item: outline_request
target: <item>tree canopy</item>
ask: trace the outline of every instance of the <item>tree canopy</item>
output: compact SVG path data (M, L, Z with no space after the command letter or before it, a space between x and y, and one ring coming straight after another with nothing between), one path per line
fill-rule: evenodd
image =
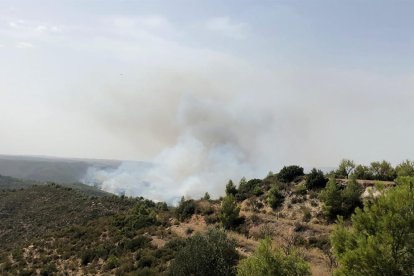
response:
M182 276L192 275L196 276L235 275L235 267L239 258L236 248L236 243L232 240L227 238L226 234L222 231L213 229L209 231L206 235L197 234L187 240L185 245L178 253L170 268L169 275Z
M298 177L304 175L304 172L302 167L296 165L293 165L289 166L284 166L280 171L278 174L278 177L281 181L286 182L290 182L294 180Z
M260 243L253 255L243 260L241 260L237 268L237 276L258 276L267 275L302 276L310 275L309 265L301 258L297 254L293 253L289 255L285 255L281 250L276 250L272 248L272 243L270 238L266 238L260 242Z
M336 274L339 275L414 275L414 193L413 189L414 185L414 177L401 177L397 179L398 186L386 192L381 196L370 203L365 205L363 209L357 208L355 213L352 217L352 228L347 228L342 220L339 221L331 237L332 245L340 266Z
M239 215L240 209L237 204L237 202L234 196L233 195L229 195L225 197L224 197L222 201L221 208L218 216L224 228L229 229L234 227L240 222L240 218Z
M324 173L320 170L315 169L317 168L313 168L310 173L307 177L306 182L306 187L307 189L322 188L326 186L327 180L324 175Z

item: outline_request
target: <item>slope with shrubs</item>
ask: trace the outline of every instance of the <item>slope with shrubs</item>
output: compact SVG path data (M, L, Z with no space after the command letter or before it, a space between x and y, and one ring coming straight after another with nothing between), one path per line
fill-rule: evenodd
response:
M0 239L2 243L1 251L14 247L18 244L43 235L48 232L77 223L85 223L96 218L115 214L127 208L130 204L126 203L115 196L106 198L92 197L85 194L74 189L54 184L34 186L30 188L16 190L6 190L0 191L0 219L2 223L0 225Z
M383 189L379 182L375 187L379 193L364 193L364 188L356 179L356 165L351 161L343 163L340 169L327 175L315 169L306 175L300 166L285 166L278 174L270 173L263 179L241 180L238 186L231 180L223 189L227 196L213 201L208 194L200 199L182 199L176 208L141 198L113 197L92 197L73 189L56 185L35 186L22 190L4 190L0 195L0 215L3 222L0 227L0 242L6 245L0 253L0 271L7 275L24 274L40 274L47 275L59 273L73 274L132 275L329 275L352 275L360 273L367 275L408 275L412 274L413 244L411 240L413 231L412 194L413 178L397 178L397 188ZM399 174L411 174L411 163L407 161L395 171ZM347 175L347 181L335 179L337 172ZM340 223L335 227L338 216Z

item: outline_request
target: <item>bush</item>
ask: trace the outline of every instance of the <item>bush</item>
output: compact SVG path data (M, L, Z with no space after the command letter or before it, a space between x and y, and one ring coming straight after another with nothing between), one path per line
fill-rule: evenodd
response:
M182 198L178 206L175 211L177 218L181 221L185 220L189 218L195 213L196 207L194 200L184 200L184 198Z
M395 169L398 176L414 176L414 162L407 160L405 160L396 167L396 169Z
M396 179L399 186L387 192L372 203L365 206L363 210L358 208L352 218L352 228L348 228L344 224L340 219L332 234L331 241L335 254L340 265L337 275L414 275L414 216L413 212L414 200L414 177L404 177Z
M294 188L294 193L298 195L302 195L302 196L307 194L307 189L305 185L305 184L302 183L297 185Z
M235 271L235 266L239 257L236 249L236 245L234 241L228 239L223 231L215 230L210 230L205 236L197 234L187 239L186 245L178 252L176 258L171 264L169 272L169 275L185 276L190 275L234 275Z
M231 195L235 196L237 193L238 192L237 189L232 180L229 180L228 185L227 183L225 191L226 195Z
M319 196L324 205L323 206L323 212L326 217L332 220L336 218L338 216L337 215L341 214L342 200L341 193L341 189L335 178L331 178L328 182L326 186L321 192Z
M113 256L111 256L107 259L106 266L107 269L112 269L117 267L121 264L120 263L119 259L115 256L111 255Z
M238 206L234 196L230 195L223 198L220 211L218 216L222 224L225 229L228 229L236 227L239 223L240 219L239 215L240 209Z
M342 190L341 195L342 199L341 214L342 215L346 217L349 217L357 207L362 207L361 193L362 194L364 190L364 189L356 180L355 178L351 178L348 182L345 188Z
M303 168L295 165L290 165L292 166L283 167L278 174L278 177L281 181L286 182L291 182L297 178L297 177L302 176L304 175Z
M374 180L391 181L392 181L396 178L397 174L395 170L390 163L384 160L380 162L372 162L370 166L370 170Z
M313 168L311 172L307 177L306 182L306 188L309 190L316 188L323 188L326 186L327 180L324 175L322 171L317 169Z
M309 265L296 254L286 255L280 250L274 250L272 247L270 238L266 238L260 242L259 246L253 255L241 261L237 267L237 275L241 276L278 275L284 275L288 276L292 275L310 275Z
M356 166L353 172L353 175L358 179L370 180L373 179L373 176L371 172L369 167L363 165L359 165L357 166Z
M261 193L260 184L261 186L262 180L258 179L252 179L248 181L247 182L242 180L240 183L238 191L237 197L239 200L243 200L252 196L255 195L255 191L257 193Z
M274 187L269 190L267 200L268 204L272 207L271 208L275 209L283 204L284 200L284 196L280 193L277 187Z
M323 209L324 214L328 219L333 220L339 215L349 217L357 207L362 207L361 195L364 189L356 180L353 176L344 189L339 186L334 178L330 179L325 189L322 190L320 194L320 198L324 204Z
M335 172L336 177L343 178L348 178L348 177L353 170L355 169L355 165L354 161L346 159L342 159L337 170Z
M207 192L206 192L203 198L205 200L210 200L210 194Z
M156 262L156 258L149 252L145 252L140 258L137 263L137 266L142 269L143 268L149 268Z
M305 222L309 222L311 220L312 216L311 212L310 212L309 208L306 208L306 207L302 209L303 215L303 221Z

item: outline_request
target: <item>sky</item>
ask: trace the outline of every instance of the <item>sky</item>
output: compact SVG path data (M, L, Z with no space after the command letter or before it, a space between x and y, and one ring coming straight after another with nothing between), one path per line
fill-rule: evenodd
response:
M333 0L249 1L182 0L154 1L14 1L0 0L0 153L128 160L167 162L181 172L193 164L219 170L231 164L230 170L259 171L276 170L284 165L297 164L304 166L335 166L343 158L349 158L361 163L385 159L395 163L414 156L412 141L414 134L414 1L337 1ZM199 161L208 158L209 164Z

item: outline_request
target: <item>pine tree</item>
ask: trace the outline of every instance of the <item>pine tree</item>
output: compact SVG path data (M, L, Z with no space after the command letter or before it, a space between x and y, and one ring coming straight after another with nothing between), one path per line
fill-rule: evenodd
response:
M336 256L340 266L336 274L339 275L414 275L414 192L413 188L414 184L414 177L401 177L396 180L399 186L388 191L383 195L371 203L366 205L363 210L357 208L355 213L352 217L352 228L347 228L344 224L343 220L340 220L332 234L331 241Z

